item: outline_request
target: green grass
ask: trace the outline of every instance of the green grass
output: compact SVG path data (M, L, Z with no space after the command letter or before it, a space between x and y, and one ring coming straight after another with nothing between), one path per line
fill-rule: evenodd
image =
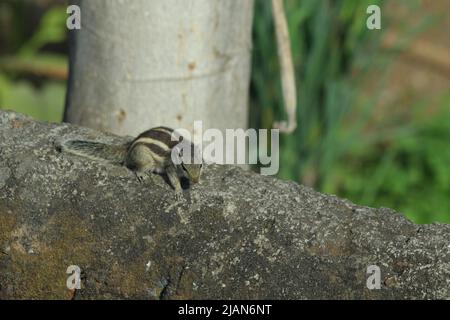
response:
M386 206L404 212L406 216L419 223L426 223L435 221L450 222L450 210L448 158L448 132L443 115L424 121L418 116L413 123L404 123L393 115L383 126L368 130L381 94L387 89L385 85L393 61L415 36L437 20L427 16L418 21L404 23L396 50L385 52L380 50L385 30L389 29L390 20L383 18L382 31L371 31L366 28L366 9L369 4L383 5L386 1L357 1L349 0L323 1L305 0L299 1L285 0L298 88L298 129L293 134L281 136L280 177L309 185L320 191L333 193L361 204L377 207ZM271 128L273 122L284 117L278 64L270 6L270 2L256 1L254 32L254 49L251 94L251 114L250 125L256 127ZM367 89L362 86L374 70L378 70L370 95L364 94ZM403 1L404 4L420 10L420 1ZM442 109L448 106L448 101L443 98ZM395 124L386 132L385 126Z
M364 205L377 207L381 206L394 208L400 211L417 223L450 222L450 144L450 93L441 98L439 112L430 117L418 112L412 122L407 124L400 128L389 129L377 128L385 131L386 135L380 135L378 139L360 139L347 154L343 161L336 165L327 179L324 192L335 193ZM423 110L425 106L421 102L415 109Z

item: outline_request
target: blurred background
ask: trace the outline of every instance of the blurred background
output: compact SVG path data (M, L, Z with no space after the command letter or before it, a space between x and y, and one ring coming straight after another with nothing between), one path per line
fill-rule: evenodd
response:
M298 88L298 128L294 134L281 136L279 177L300 182L322 192L335 194L359 204L375 207L390 207L403 213L415 223L450 222L450 35L450 0L285 0ZM0 0L0 109L14 110L41 120L57 122L62 121L67 79L68 51L66 21L67 0ZM270 1L255 0L255 13L253 33L253 54L250 111L250 127L270 129L273 122L284 117L279 70ZM382 9L382 29L370 31L366 27L366 8L371 4L378 4Z

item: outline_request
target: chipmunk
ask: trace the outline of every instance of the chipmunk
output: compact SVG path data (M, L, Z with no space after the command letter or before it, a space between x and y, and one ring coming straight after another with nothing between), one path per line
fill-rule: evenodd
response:
M196 153L196 149L193 143L186 140L185 143L191 147L191 161L183 161L183 149L177 146L185 139L170 128L161 126L153 128L142 133L130 142L120 145L111 145L92 141L78 140L69 140L60 142L58 148L61 152L65 152L95 160L119 165L123 165L134 172L139 181L142 182L144 175L150 172L161 174L166 174L172 186L179 196L182 190L180 179L179 171L184 172L188 179L194 183L199 182L202 168L202 162L201 157ZM172 160L172 152L175 151L180 160L180 165L175 164Z

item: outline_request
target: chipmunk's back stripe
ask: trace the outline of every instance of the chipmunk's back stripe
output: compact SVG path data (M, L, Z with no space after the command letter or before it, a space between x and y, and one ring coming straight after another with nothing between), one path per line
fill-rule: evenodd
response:
M141 137L134 142L133 145L135 145L139 143L149 144L156 145L160 148L166 152L170 152L171 148L165 143L158 139L156 139L145 137Z
M164 126L161 126L153 128L150 130L154 130L166 132L170 134L171 134L175 131L172 129Z
M170 149L165 149L160 146L159 145L154 143L141 141L137 141L134 145L134 146L139 145L143 145L150 149L152 152L154 154L162 158L162 159L167 157L170 153Z
M170 135L171 139L171 141L178 142L176 141L180 142L183 140L183 136L182 136L174 130L170 128L162 126L154 128L150 129L153 130L160 132L164 132ZM171 138L175 138L178 140L173 139Z
M179 143L182 139L181 137L177 142L176 140L172 140L172 136L173 130L169 128L163 127L156 127L158 128L153 128L140 134L134 141L135 142L140 140L144 138L146 138L161 142L171 149L172 148Z

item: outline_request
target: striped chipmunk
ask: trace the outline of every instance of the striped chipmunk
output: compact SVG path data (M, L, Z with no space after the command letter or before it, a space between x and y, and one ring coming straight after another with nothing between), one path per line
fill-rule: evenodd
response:
M180 195L182 189L180 181L180 177L184 175L193 183L199 182L202 169L202 158L195 147L193 143L184 138L171 128L161 126L153 128L142 133L130 142L120 145L112 145L98 142L81 140L67 140L59 143L58 148L60 151L103 162L119 165L123 165L134 172L139 181L143 183L144 174L151 173L165 174L178 195ZM183 158L183 146L191 147L190 158L185 162L186 154ZM176 164L172 159L172 151L178 157L180 164Z

